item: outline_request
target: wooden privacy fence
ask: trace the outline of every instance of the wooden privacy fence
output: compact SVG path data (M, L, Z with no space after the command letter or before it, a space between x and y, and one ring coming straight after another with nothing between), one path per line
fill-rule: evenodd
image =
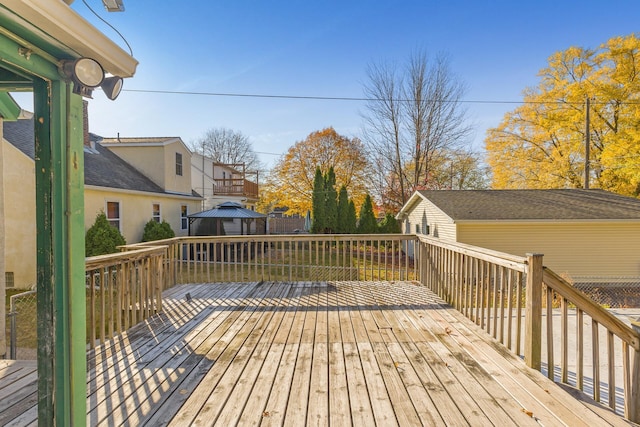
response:
M151 247L140 247L130 251L86 258L87 320L87 338L90 349L100 344L162 310L162 291L164 287L167 246L160 245Z
M169 277L174 279L167 282L167 286L174 284L216 282L275 281L304 281L339 280L376 281L413 280L417 278L414 260L416 236L395 234L353 235L328 235L283 235L183 237L154 242L167 246L167 269ZM143 247L149 243L123 246L123 251Z
M600 402L604 400L614 410L624 409L624 416L635 422L640 421L640 333L594 302L555 273L543 266L542 255L536 254L520 257L462 244L445 243L428 237L420 236L417 251L418 276L422 282L514 353L524 358L528 366L538 370L545 370L550 379L574 386ZM591 367L591 377L585 375L585 364ZM584 334L585 324L591 326L590 334ZM606 340L599 339L606 334Z

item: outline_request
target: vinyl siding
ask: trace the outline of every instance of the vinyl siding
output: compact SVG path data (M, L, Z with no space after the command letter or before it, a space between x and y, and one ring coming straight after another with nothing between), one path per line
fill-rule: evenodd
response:
M421 227L425 220L429 228L429 235L446 241L456 242L456 230L455 225L450 218L434 205L430 202L426 200L422 200L409 211L407 220L410 222L410 234L416 233L416 224ZM402 230L406 232L406 222Z
M533 223L521 224L513 223L491 224L457 224L457 241L469 244L496 250L516 255L523 256L527 253L544 253L544 264L556 272L573 276L640 276L640 221L636 223L614 222L567 223Z

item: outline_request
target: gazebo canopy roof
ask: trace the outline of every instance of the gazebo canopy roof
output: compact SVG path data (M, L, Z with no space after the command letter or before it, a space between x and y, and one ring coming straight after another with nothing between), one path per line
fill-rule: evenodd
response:
M245 219L266 218L266 215L244 208L239 203L233 202L224 202L212 209L189 215L188 218L236 218Z

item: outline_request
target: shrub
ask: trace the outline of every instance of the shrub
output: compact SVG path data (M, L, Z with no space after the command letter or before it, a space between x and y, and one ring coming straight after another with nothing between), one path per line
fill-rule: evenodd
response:
M384 218L379 227L379 231L384 234L401 233L401 227L399 223L395 217L391 213L387 213Z
M109 223L104 212L99 212L93 225L87 230L85 238L85 256L88 257L117 252L117 246L125 245L126 241L118 229L109 224Z
M152 219L145 224L142 240L144 242L166 239L175 237L175 233L171 228L170 224L164 220L160 223Z
M373 211L373 207L372 200L369 194L367 194L364 203L361 208L359 217L358 221L357 232L360 234L374 234L378 232L378 227L375 215Z

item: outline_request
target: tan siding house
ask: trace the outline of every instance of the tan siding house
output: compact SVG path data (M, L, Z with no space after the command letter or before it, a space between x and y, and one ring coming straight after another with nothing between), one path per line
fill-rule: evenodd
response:
M573 278L600 277L640 277L640 200L622 196L600 190L499 190L417 191L397 215L404 223L404 230L415 234L417 227L426 230L422 225L423 220L428 226L429 235L447 241L464 243L522 256L528 253L544 253L544 264L555 271Z
M93 224L98 213L104 211L111 223L119 228L128 243L135 243L141 240L145 224L151 219L168 222L177 236L188 235L188 214L200 211L202 198L191 190L190 153L181 141L175 141L160 148L151 147L149 157L157 161L155 169L163 172L155 176L170 188L164 188L110 150L100 144L101 137L90 135L84 150L85 184L85 230ZM35 179L33 118L3 123L1 184L3 189L4 214L1 219L4 226L4 259L6 276L9 280L8 287L28 288L36 282ZM171 173L176 174L175 152L184 154L184 176L172 178ZM141 164L145 163L148 159L143 150L137 154L145 159ZM172 159L170 166L164 163L167 158ZM173 152L173 157L164 155L169 151Z
M35 196L35 165L33 159L2 138L1 154L3 166L1 174L4 200L4 255L6 286L10 288L15 287L30 288L36 284L36 239Z
M191 167L191 160L192 154L180 137L146 137L144 138L102 138L99 143L110 150L153 181L166 192L191 195L192 190Z

